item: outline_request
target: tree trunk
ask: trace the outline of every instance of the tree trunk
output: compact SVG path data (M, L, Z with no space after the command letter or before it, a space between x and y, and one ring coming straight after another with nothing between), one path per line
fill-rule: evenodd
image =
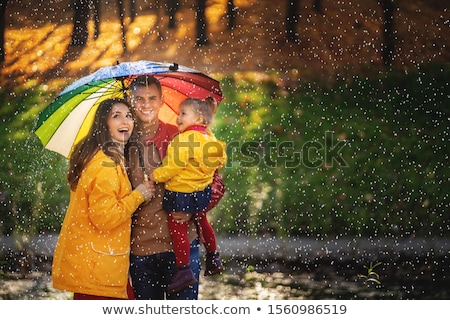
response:
M228 30L230 30L234 29L235 25L235 21L236 15L235 13L236 9L234 5L234 1L232 0L228 0L227 3L227 8L228 26Z
M4 44L5 40L5 16L6 10L7 0L1 0L0 3L0 62L3 62L5 59L5 48Z
M288 0L287 2L286 19L286 39L290 42L296 42L298 39L298 35L296 32L295 27L298 20L298 14L297 16L299 0Z
M136 0L130 0L130 4L129 2L130 8L129 6L130 10L130 14L131 22L135 22L134 21L137 15L136 12Z
M75 0L73 4L74 11L73 26L71 45L83 46L86 45L88 38L88 31L89 9L89 0Z
M322 5L322 1L320 0L314 0L313 7L315 12L319 14L322 14L323 12Z
M124 22L124 8L123 1L121 0L117 0L118 11L121 28L121 31L122 47L125 52L127 48L126 45L126 34Z
M92 0L93 2L93 16L95 29L94 34L94 39L98 39L100 34L100 0Z
M395 48L394 43L394 4L393 0L382 0L380 4L383 10L383 36L382 57L383 63L386 67L392 65L393 60L393 56Z
M205 14L206 8L206 0L197 0L196 21L196 46L200 46L208 44L207 31L207 23Z
M176 22L175 15L178 9L179 4L178 1L179 0L168 0L167 5L167 9L169 17L169 19L168 28L171 29L175 28Z

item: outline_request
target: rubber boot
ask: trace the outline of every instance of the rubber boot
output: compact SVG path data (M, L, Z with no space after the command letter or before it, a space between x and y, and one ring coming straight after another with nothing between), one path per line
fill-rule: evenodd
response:
M193 273L189 265L184 265L186 266L181 266L176 269L174 276L171 283L168 285L167 290L168 293L172 293L180 291L186 287L193 284L197 282Z
M206 276L210 276L218 274L221 274L224 270L224 268L221 261L220 256L218 252L213 252L209 253L206 253L205 264L205 270L204 275Z

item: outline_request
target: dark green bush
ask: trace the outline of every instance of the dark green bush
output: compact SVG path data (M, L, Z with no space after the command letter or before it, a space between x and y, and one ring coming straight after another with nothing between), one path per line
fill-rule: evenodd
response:
M0 233L5 235L44 232L54 232L59 230L68 200L69 192L65 178L66 162L63 157L44 149L36 137L30 134L38 113L48 102L45 98L49 95L41 86L35 89L27 89L19 88L14 92L0 91L1 118L0 129L0 147L2 151L0 155L0 165L3 169L0 173L0 189L1 195L0 218Z
M349 81L342 81L331 87L312 85L299 80L288 88L277 84L278 75L269 75L260 80L234 77L225 79L223 87L227 98L221 106L215 129L218 136L234 147L228 149L231 162L223 172L229 192L215 212L216 226L221 232L253 234L266 233L289 236L312 235L322 237L333 235L421 235L448 236L450 228L448 212L449 204L450 170L448 165L450 110L448 105L450 72L449 66L429 65L409 73L391 72L376 78L354 78Z

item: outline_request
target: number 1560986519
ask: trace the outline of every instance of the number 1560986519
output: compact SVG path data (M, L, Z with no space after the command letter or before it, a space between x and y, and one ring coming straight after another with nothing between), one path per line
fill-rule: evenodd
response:
M344 314L348 311L346 305L342 304L339 305L335 304L293 304L295 305L289 304L284 305L282 304L274 304L276 305L268 304L269 310L268 314L282 314L286 315L291 314L320 314L324 315L328 314L333 315Z

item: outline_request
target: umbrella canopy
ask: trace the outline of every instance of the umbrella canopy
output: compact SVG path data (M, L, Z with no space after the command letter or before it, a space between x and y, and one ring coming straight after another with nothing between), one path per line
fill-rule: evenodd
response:
M87 134L92 124L95 113L100 102L108 98L125 97L130 83L137 75L154 75L161 83L165 102L160 111L160 119L173 124L178 113L178 108L181 102L188 97L204 99L208 96L214 97L219 104L222 98L219 82L196 70L176 64L163 63L150 61L138 61L121 63L114 66L104 67L91 74L80 79L65 88L50 105L45 108L40 114L33 130L42 143L44 147L68 157L74 145Z

